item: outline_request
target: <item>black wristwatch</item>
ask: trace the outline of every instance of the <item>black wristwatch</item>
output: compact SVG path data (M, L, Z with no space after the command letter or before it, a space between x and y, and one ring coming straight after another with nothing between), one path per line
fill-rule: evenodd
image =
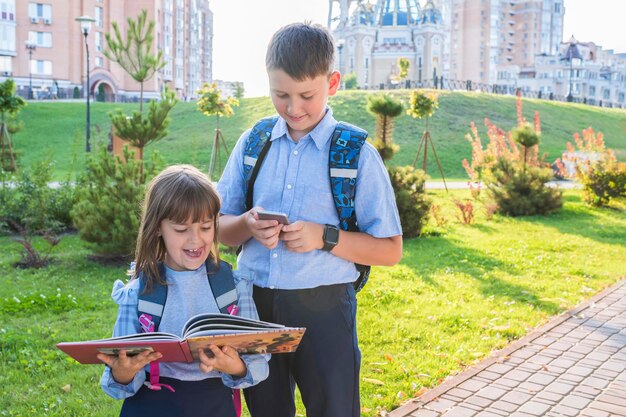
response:
M338 243L339 235L339 228L333 225L326 224L324 229L323 236L323 242L324 246L323 246L322 250L330 252Z

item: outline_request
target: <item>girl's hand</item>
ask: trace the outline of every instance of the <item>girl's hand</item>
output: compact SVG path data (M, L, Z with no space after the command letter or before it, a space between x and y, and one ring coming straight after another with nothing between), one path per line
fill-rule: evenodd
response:
M324 225L311 222L297 221L293 223L282 227L282 231L280 235L280 239L283 240L286 248L291 251L301 253L323 248L323 241Z
M209 345L209 350L213 353L213 357L209 358L203 349L199 349L200 368L205 374L214 370L237 377L242 377L246 375L247 371L246 365L240 357L237 351L231 347L225 346L221 349L215 345Z
M262 207L255 207L249 211L246 217L246 225L253 237L265 247L270 250L274 249L278 245L279 239L279 235L283 225L278 223L276 220L259 220L258 218L257 211L261 211Z
M129 384L133 379L136 373L144 368L150 362L160 359L163 355L158 352L145 351L133 356L127 356L126 351L122 348L117 356L103 354L101 353L96 357L111 368L114 380L120 384L125 385Z

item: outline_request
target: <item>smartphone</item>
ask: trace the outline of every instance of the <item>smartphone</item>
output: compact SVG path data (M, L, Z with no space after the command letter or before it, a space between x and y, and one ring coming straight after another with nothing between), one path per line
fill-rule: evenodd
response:
M135 346L137 347L101 347L96 349L100 352L109 355L118 356L120 350L125 349L128 357L135 356L142 352L147 351L153 352L154 351L152 347Z
M258 211L257 213L259 221L260 220L275 220L282 224L286 225L290 223L289 222L287 215L285 213L270 211Z

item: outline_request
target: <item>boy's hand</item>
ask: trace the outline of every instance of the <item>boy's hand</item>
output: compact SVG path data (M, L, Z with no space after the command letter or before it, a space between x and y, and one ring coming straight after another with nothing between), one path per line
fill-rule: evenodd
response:
M323 241L322 237L324 232L324 226L313 222L297 221L293 223L282 227L282 231L280 235L280 239L283 240L286 248L291 251L301 253L323 248Z
M246 225L255 239L268 249L272 250L278 245L280 232L283 226L275 220L259 220L258 218L257 211L261 211L262 207L255 207L248 212L248 216L246 216Z
M129 384L133 379L136 373L144 368L150 362L160 359L163 355L158 352L145 351L133 356L126 356L126 350L121 349L117 356L103 354L101 353L97 355L97 358L111 368L112 373L114 380L120 384L125 385Z
M220 349L217 345L209 345L209 349L212 353L214 357L209 358L203 349L198 349L200 361L200 370L206 373L214 370L237 377L244 377L247 372L246 366L236 350L229 346L225 346Z

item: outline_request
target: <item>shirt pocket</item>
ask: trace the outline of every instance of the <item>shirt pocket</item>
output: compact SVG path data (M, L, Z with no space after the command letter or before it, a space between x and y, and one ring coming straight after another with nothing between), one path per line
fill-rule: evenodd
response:
M303 220L323 224L330 223L335 225L338 221L338 217L328 177L324 180L318 181L317 183L311 184L307 187L303 186L298 192L300 198L298 198L300 204L297 208L297 218Z

